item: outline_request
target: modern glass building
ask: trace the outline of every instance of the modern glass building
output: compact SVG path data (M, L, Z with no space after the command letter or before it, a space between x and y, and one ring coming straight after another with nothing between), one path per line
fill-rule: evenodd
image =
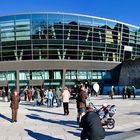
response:
M44 13L25 13L12 15L8 15L0 16L0 87L6 86L11 88L17 86L17 88L25 86L43 86L48 87L55 86L62 86L66 85L71 86L75 85L79 81L86 81L92 83L100 81L111 81L112 76L110 70L111 70L126 59L134 59L140 57L140 29L139 27L128 24L114 20L91 16L77 14L53 12L48 12Z

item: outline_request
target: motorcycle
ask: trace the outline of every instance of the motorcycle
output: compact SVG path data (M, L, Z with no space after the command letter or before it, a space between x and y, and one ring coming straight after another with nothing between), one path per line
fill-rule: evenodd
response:
M89 106L92 107L95 112L99 115L102 125L103 126L107 126L108 129L113 129L115 125L115 121L112 117L116 114L116 106L114 105L107 105L103 104L101 108L99 109L96 108L92 102L91 103L90 101Z

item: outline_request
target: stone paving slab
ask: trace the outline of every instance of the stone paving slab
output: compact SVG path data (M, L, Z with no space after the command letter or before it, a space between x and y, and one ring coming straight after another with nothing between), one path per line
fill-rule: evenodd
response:
M0 132L0 140L80 140L80 134L82 129L77 126L76 121L76 117L77 113L75 100L71 100L70 103L69 108L70 106L70 112L69 116L64 116L63 113L63 108L61 107L47 108L46 106L34 107L32 102L29 102L21 101L18 113L18 122L16 123L12 123L10 122L11 118L11 110L9 106L11 104L8 102L4 102L0 101L0 125L1 123ZM139 110L140 102L140 96L135 99L136 100L131 99L127 99L125 100L121 99L121 96L117 96L112 100L107 96L101 96L97 97L91 97L91 98L88 102L92 101L97 107L100 107L103 103L114 104L116 105L117 109L117 113L114 117L115 121L116 121L115 126L115 128L110 130L106 129L106 136L105 140L140 140L140 108Z

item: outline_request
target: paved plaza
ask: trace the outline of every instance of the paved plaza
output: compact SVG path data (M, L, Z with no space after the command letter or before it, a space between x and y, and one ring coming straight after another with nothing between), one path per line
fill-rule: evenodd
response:
M9 106L10 104L11 103L7 102L0 101L0 140L80 140L80 133L82 129L77 126L76 121L76 116L77 114L75 100L71 99L69 107L70 107L70 112L69 116L64 116L63 113L63 108L61 107L47 108L45 105L41 106L34 107L31 102L26 101L21 101L20 104L18 115L18 122L16 123L11 123L11 110ZM105 140L140 140L140 96L135 99L129 99L123 100L120 96L116 96L112 101L108 96L101 96L97 97L91 97L90 101L91 101L98 107L100 107L102 103L115 104L117 108L117 114L113 117L116 121L115 128L110 130L106 129L106 136Z

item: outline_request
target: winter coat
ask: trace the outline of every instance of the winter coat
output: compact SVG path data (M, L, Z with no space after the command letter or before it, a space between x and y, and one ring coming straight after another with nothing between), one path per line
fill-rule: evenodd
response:
M77 108L86 108L86 104L87 94L85 91L81 90L78 95L77 100Z
M83 129L82 134L81 132L81 136L83 136L87 138L89 140L100 140L105 138L105 131L103 127L102 126L99 116L96 112L92 111L87 112L83 117L82 117L80 125Z
M14 93L11 97L10 101L11 100L10 108L11 107L13 109L18 109L20 100L20 96L19 95L15 96Z
M68 90L64 90L62 94L62 97L63 103L68 103L69 101L70 96L70 92Z

